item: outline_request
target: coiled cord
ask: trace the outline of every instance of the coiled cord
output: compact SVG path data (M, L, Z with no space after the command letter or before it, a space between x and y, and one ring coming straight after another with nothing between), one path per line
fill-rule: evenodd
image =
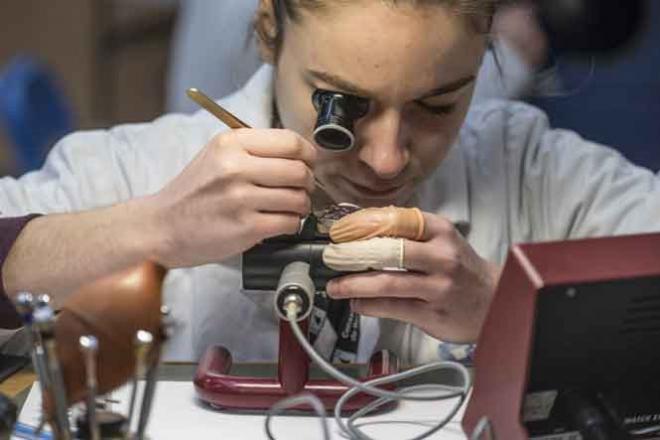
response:
M409 440L421 440L437 432L449 423L459 410L467 397L471 384L470 374L466 367L456 362L440 361L417 367L407 371L363 382L358 381L340 371L318 354L306 338L296 320L298 309L295 303L287 304L287 316L295 336L309 357L325 372L345 385L351 387L338 401L334 409L334 418L343 435L350 439L373 440L357 426L356 420L393 401L438 401L450 399L458 399L451 411L434 426ZM399 382L430 372L441 370L456 371L462 378L462 386L454 386L439 384L422 384L403 388L398 391L387 391L376 386ZM305 403L310 403L321 418L324 431L324 439L330 439L324 408L316 397L307 394L300 396L295 396L278 403L267 416L266 429L269 440L275 440L270 428L271 418L286 409ZM359 391L379 398L354 413L345 421L341 418L342 408ZM297 401L296 397L305 397Z

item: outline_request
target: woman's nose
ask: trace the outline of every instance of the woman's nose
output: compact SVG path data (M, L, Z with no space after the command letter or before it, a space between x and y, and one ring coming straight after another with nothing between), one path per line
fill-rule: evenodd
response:
M410 153L404 133L400 112L394 109L388 109L372 116L361 123L359 127L359 159L373 170L378 177L384 179L394 179L403 171L410 159Z

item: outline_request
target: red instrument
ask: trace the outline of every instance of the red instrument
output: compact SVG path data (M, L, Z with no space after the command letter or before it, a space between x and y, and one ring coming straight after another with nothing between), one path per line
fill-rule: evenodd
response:
M658 371L660 360L657 347L660 342L660 234L641 235L522 245L514 247L509 256L493 301L479 338L475 361L476 374L472 396L463 421L464 432L471 433L481 418L487 417L498 439L514 440L525 439L546 433L562 433L573 429L567 421L573 414L563 414L557 404L563 395L576 390L600 399L610 413L617 415L621 426L627 430L647 426L660 411Z

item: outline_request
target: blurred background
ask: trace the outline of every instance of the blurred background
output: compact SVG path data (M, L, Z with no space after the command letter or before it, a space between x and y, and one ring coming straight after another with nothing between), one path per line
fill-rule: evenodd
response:
M196 108L184 96L186 87L199 87L217 99L239 88L260 65L250 31L251 17L259 0L3 0L0 6L0 154L0 175L18 175L40 166L49 148L62 136L73 130L107 127L122 123L147 121L170 111L190 112ZM651 0L518 0L509 2L495 19L496 62L482 69L478 99L489 97L525 99L547 111L553 126L575 130L590 139L613 146L636 163L659 171L660 165L660 2ZM617 32L626 37L617 39Z
M105 127L119 123L150 120L165 111L165 83L172 36L178 10L176 1L154 0L69 0L63 1L5 0L0 7L0 159L0 168L4 174L16 174L40 165L45 149L65 133L74 129Z

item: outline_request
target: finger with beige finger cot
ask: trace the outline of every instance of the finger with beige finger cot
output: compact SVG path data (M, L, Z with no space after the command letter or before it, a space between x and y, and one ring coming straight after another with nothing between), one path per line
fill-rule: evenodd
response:
M438 255L430 248L436 244L400 239L378 237L371 239L344 243L330 244L323 251L323 261L326 266L338 272L361 272L370 270L383 271L404 270L425 273L441 271L443 266L453 265L454 263L449 257L443 258L442 254Z
M330 231L330 237L333 242L340 243L359 240L364 240L376 237L396 237L414 240L422 240L425 234L425 215L417 208L404 208L392 206L377 208L367 208L348 215L334 224Z
M378 237L365 240L360 240L341 243L332 243L327 246L323 254L324 263L332 269L345 272L353 272L369 270L402 269L426 273L440 272L454 268L457 263L457 250L462 244L459 234L450 222L442 217L425 214L427 227L424 228L425 233L422 241L409 240L401 238Z
M417 242L400 238L378 237L370 239L341 243L331 243L323 250L323 261L326 266L338 272L359 272L371 270L408 270L425 272L433 265L426 261L431 253L427 243Z
M404 248L403 239L384 237L377 237L366 240L361 240L342 243L332 243L325 247L323 254L323 260L325 265L334 270L341 272L357 272L371 270L404 269L403 263Z

